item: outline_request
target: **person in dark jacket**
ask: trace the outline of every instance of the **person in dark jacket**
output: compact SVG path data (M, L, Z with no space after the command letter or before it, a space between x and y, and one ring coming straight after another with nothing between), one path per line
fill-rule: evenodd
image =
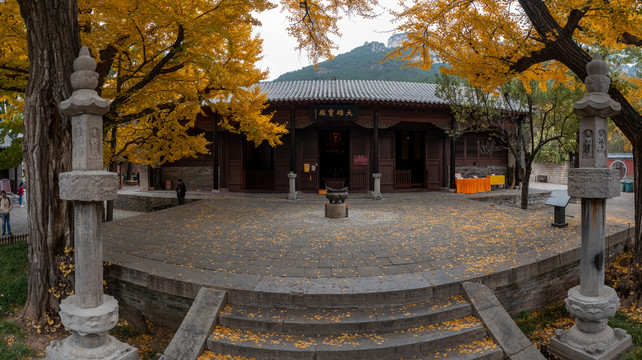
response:
M178 200L178 204L180 205L184 204L184 202L186 191L186 187L182 180L183 179L178 179L176 190Z

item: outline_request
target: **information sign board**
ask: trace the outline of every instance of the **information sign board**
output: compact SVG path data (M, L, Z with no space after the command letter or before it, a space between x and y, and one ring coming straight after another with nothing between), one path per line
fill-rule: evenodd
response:
M547 205L561 207L566 207L568 204L571 198L568 194L566 190L553 190L551 194L545 203Z

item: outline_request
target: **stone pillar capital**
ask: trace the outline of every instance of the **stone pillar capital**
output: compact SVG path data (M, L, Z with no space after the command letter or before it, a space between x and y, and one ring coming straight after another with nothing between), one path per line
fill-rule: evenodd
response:
M73 62L74 72L71 76L72 87L74 91L71 97L61 102L60 107L61 111L67 115L73 116L81 114L88 114L103 115L109 111L109 104L108 100L101 98L95 90L98 83L98 73L95 72L96 66L96 61L90 55L87 47L83 45L78 58Z
M593 55L593 59L588 63L586 67L588 75L585 80L585 83L588 91L583 98L574 104L574 112L581 117L593 117L593 116L605 118L618 114L621 109L620 103L611 99L607 93L610 85L610 79L608 76L608 66L602 59L601 55L597 52Z

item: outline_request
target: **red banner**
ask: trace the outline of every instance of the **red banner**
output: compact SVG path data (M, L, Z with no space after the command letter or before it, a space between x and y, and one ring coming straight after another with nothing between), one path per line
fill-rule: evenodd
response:
M369 163L369 156L367 155L353 155L353 165L368 165Z

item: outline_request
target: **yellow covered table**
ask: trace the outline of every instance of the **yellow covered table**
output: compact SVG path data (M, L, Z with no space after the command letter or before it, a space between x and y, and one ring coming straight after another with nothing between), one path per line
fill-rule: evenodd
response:
M456 183L457 193L464 193L469 194L481 192L485 192L490 191L491 185L490 178L473 178L471 179L456 179Z
M491 176L487 176L490 180L490 184L493 185L504 185L505 183L505 176L503 175L489 175Z

